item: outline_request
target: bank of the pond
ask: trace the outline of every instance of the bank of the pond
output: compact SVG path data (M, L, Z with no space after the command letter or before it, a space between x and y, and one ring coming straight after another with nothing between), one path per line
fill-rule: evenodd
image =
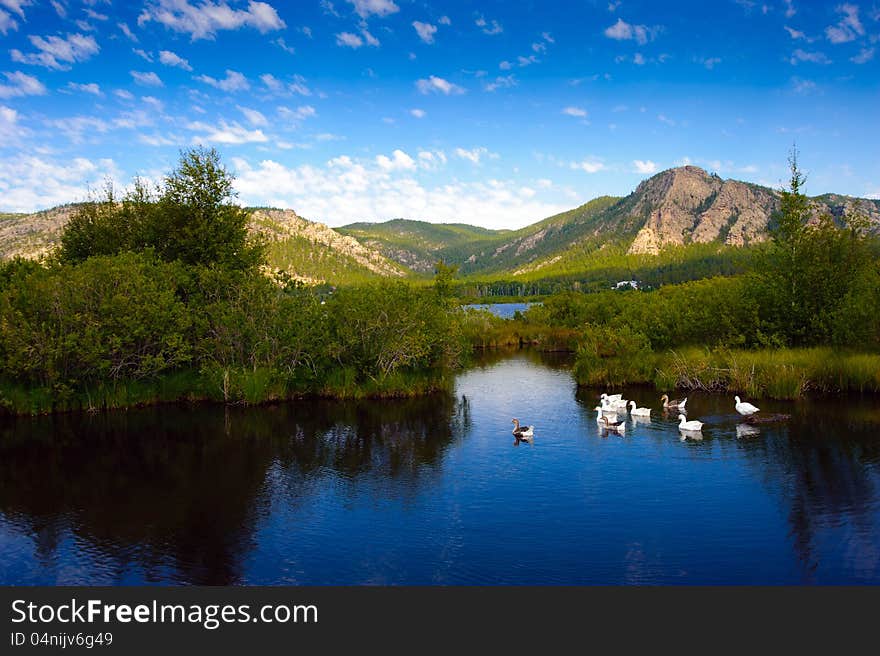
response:
M880 354L842 351L827 347L795 349L733 350L690 347L663 353L641 352L629 357L615 357L599 360L579 354L574 368L578 384L585 386L603 385L652 384L659 390L722 392L740 393L751 398L796 399L811 395L832 395L846 393L880 393Z
M170 403L209 403L239 405L257 405L282 401L315 398L342 400L410 398L447 391L452 388L453 378L452 372L435 370L394 372L383 378L361 381L353 369L341 368L333 372L321 383L305 385L288 380L274 370L258 369L203 372L191 370L173 372L148 380L121 380L100 382L77 389L57 389L27 385L0 379L0 414L36 416L63 412L119 410Z

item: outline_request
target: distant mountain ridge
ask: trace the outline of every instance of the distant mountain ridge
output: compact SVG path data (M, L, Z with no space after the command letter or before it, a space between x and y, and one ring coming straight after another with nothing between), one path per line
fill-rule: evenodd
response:
M292 210L257 208L251 210L251 230L264 236L268 244L268 264L270 269L284 271L294 279L310 284L352 282L378 276L391 277L402 277L410 273L408 269L385 257L380 253L324 225L301 218ZM59 245L64 227L80 205L70 204L31 214L0 214L0 260L18 256L34 259L47 255Z
M709 244L744 246L767 240L774 213L780 208L780 192L752 183L723 179L694 165L665 170L641 182L633 192L624 198L606 196L517 230L492 230L461 223L439 224L403 219L374 223L354 223L336 229L299 217L295 211L252 207L253 230L268 237L270 266L308 283L346 283L376 277L399 277L415 274L429 274L438 260L457 265L463 275L507 277L532 276L566 265L569 269L611 245L616 252L651 256L672 245ZM38 257L51 251L58 243L64 226L77 206L67 205L31 214L0 214L0 259L15 256ZM812 197L814 217L827 212L838 219L856 212L868 217L875 230L880 230L880 201L833 194Z
M375 224L361 223L345 226L339 230L380 251L390 258L419 270L427 270L429 261L440 259L460 265L463 273L490 272L505 270L517 275L534 271L566 257L566 251L610 243L624 245L629 254L657 254L666 246L716 242L732 246L745 246L767 240L773 215L779 209L781 196L778 191L752 183L723 179L696 166L684 166L663 171L645 180L629 195L623 198L605 197L516 231L486 231L470 245L443 241L427 251L422 240L418 250L412 246L418 239L407 242L407 234L419 234L428 225L435 234L438 228L435 224L398 220ZM863 199L833 194L812 198L814 217L826 212L839 219L856 211L868 217L875 229L880 229L880 200Z

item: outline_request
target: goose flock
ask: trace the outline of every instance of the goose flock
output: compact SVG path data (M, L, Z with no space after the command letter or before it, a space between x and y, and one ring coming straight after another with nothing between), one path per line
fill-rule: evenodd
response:
M597 413L597 423L603 431L624 434L627 416L635 420L651 419L652 409L645 407L638 407L635 401L628 401L619 394L612 394L603 393L600 397L600 405L593 408ZM688 420L686 413L687 396L681 399L671 399L664 393L659 399L664 412L678 411L678 426L682 439L702 439L701 432L705 424L698 420ZM751 403L743 402L738 395L734 400L734 409L750 423L758 423L754 415L761 410ZM755 429L747 430L738 428L737 436L755 435ZM787 419L789 415L775 415L769 420L776 421ZM617 418L620 413L624 418Z
M597 423L602 432L613 432L624 435L627 417L637 421L651 420L652 410L646 407L638 407L636 402L622 398L621 394L612 394L603 393L600 397L600 404L593 409L597 414ZM702 439L701 431L705 424L698 420L688 420L686 413L687 398L670 400L669 396L664 394L659 398L664 412L678 411L678 426L682 439ZM734 396L734 409L743 416L748 424L776 422L789 419L790 415L778 414L756 417L756 413L761 409L748 402L743 402L739 396ZM515 417L512 421L514 428L512 433L517 441L531 441L534 435L534 426L522 425ZM742 424L737 426L737 437L754 436L758 431L752 427ZM622 419L617 417L622 414Z

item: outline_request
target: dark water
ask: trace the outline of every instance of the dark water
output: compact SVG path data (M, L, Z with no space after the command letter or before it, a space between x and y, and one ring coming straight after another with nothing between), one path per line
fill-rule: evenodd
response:
M880 407L875 400L792 404L758 403L767 410L793 413L789 423L743 433L728 397L692 396L690 417L706 421L702 441L680 439L675 419L656 414L650 423L629 424L624 436L603 436L595 421L596 391L577 390L564 362L528 353L490 359L459 377L454 395L402 402L300 403L261 408L165 407L105 415L80 415L17 421L0 426L0 582L7 584L516 584L879 583L880 577ZM510 418L536 425L534 443L513 445ZM659 406L653 389L625 390L642 405Z

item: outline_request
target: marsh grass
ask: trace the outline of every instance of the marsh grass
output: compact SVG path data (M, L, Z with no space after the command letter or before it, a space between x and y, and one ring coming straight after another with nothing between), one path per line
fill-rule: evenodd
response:
M653 382L658 388L720 392L739 392L754 398L796 399L810 394L869 393L880 393L880 354L855 353L826 347L796 349L734 350L690 348L659 355Z
M330 370L323 381L295 380L276 370L259 368L217 368L200 371L189 370L170 373L148 381L119 381L93 384L78 390L31 386L0 379L0 414L35 415L75 411L96 412L176 402L211 402L235 405L255 405L308 397L346 399L414 397L451 389L452 377L443 369L430 369L422 371L398 370L380 379L359 380L353 368L337 368Z

